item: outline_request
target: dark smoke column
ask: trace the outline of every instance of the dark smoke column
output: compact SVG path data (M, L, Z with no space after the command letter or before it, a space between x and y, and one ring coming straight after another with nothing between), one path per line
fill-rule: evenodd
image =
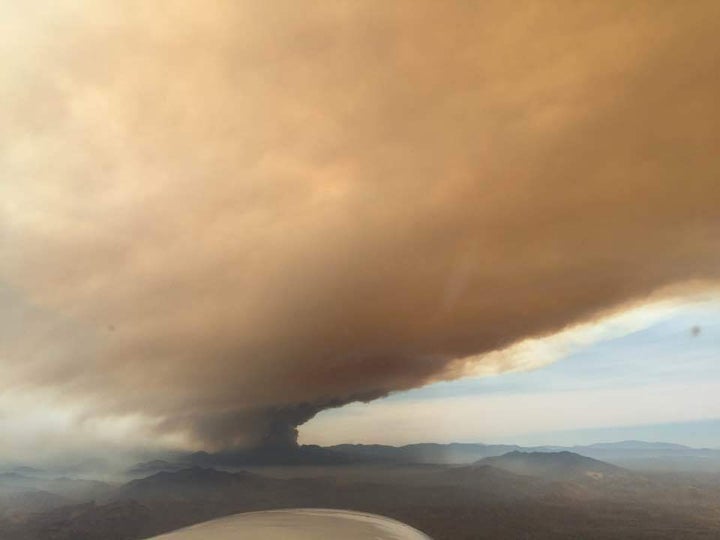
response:
M268 413L268 420L266 428L260 442L260 447L265 449L278 450L289 450L297 447L298 430L297 427L311 419L314 416L324 407L316 405L303 404L297 406L277 409Z

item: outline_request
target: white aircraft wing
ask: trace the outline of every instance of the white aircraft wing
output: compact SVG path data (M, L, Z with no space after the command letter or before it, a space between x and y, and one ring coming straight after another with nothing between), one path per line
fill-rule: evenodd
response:
M340 510L320 509L289 509L246 513L238 514L195 525L155 537L149 540L327 540L331 539L344 540L431 540L427 535L401 522L381 516L365 513Z

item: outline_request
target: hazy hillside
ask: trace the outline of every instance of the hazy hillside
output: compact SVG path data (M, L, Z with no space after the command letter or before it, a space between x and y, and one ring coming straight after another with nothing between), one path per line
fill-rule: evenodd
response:
M439 445L429 444L394 447L370 445L344 445L332 448L302 447L296 455L274 456L292 464L258 463L252 454L237 452L192 454L138 464L129 471L130 481L116 485L71 476L53 477L52 472L16 468L0 474L0 540L137 540L212 518L244 511L299 507L325 507L365 511L394 517L426 532L437 540L516 539L716 538L720 525L720 474L684 472L681 466L671 473L630 470L609 462L556 447L533 449L476 444ZM582 451L620 455L657 455L662 452L678 456L703 451L679 446L633 441L589 446ZM224 468L193 465L192 461L222 463ZM241 469L243 461L253 462ZM464 463L477 454L480 458Z
M589 478L595 480L600 480L610 477L628 476L629 472L619 467L591 458L567 451L557 452L526 452L514 451L503 455L485 458L476 463L482 465L489 465L518 474L535 476L553 480L585 480Z
M13 511L0 512L0 537L4 540L136 540L220 516L252 510L300 507L327 507L371 512L396 518L430 534L436 540L518 539L717 538L720 522L720 480L706 475L702 479L684 474L648 476L637 474L607 463L568 452L528 453L513 451L498 457L486 458L470 466L410 466L402 464L387 464L319 467L285 467L273 477L248 471L231 472L199 467L155 473L117 487L109 486L106 492L81 504L70 504L66 498L35 490L19 496ZM0 498L0 506L10 502Z

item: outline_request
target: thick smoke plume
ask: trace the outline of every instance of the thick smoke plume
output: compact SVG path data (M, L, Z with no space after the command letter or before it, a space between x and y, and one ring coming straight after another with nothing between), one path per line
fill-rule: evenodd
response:
M44 391L95 416L139 415L153 420L159 432L184 432L206 448L293 444L297 427L323 409L461 375L466 361L533 336L543 336L635 303L670 285L716 281L720 273L720 47L718 2L422 2L302 2L40 0L1 6L8 30L0 38L3 73L0 88L0 285L2 289L2 389Z

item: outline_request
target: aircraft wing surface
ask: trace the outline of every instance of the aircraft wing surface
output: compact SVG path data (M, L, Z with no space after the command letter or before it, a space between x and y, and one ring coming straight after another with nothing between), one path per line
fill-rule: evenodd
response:
M342 510L320 509L290 509L244 513L234 515L195 525L155 537L149 540L326 540L330 539L345 540L431 540L427 535L401 522L388 518L372 514Z

